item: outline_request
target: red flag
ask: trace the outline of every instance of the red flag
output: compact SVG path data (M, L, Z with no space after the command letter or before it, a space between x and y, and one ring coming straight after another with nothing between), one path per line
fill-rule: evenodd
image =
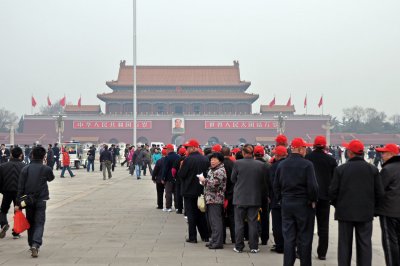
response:
M66 103L66 96L64 96L64 97L60 99L59 104L60 102L60 105L64 107Z
M34 97L32 95L31 99L31 103L32 107L34 107L38 104L37 103Z
M319 109L323 104L323 97L322 95L318 104Z
M289 107L292 105L291 102L291 95L287 102L286 106Z
M304 108L308 107L307 106L307 95L304 100Z
M81 95L78 101L78 107L81 107Z
M52 104L50 100L49 95L47 98L47 102L48 106L51 106Z
M269 107L271 107L275 105L275 95L273 99L269 104Z

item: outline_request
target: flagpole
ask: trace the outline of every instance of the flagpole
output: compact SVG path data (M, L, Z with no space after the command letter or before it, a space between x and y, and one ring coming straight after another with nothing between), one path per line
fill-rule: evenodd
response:
M306 109L306 116L308 113L308 104L307 93L306 95L306 107L305 105Z
M136 36L136 19L137 21L136 12L136 0L133 0L133 125L134 123L133 130L133 144L136 149L137 141L137 90L137 78L136 71L137 65L136 67L137 61L137 57Z
M321 95L322 103L322 107L321 112L322 110L322 116L324 112L324 105L323 94Z

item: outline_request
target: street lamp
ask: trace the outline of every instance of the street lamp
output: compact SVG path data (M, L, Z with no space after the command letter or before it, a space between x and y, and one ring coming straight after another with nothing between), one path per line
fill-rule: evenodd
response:
M136 78L137 59L136 50L137 52L136 41L136 22L137 18L136 13L136 0L133 0L133 125L134 123L133 130L133 144L136 148L137 134L137 94L136 96L137 90L137 76Z
M275 116L273 117L278 119L278 126L277 131L278 135L284 134L285 128L285 123L284 119L288 118L287 117L287 116L282 115L282 111L278 116Z
M58 143L61 143L61 135L64 131L64 122L63 118L68 117L60 114L58 116L54 116L52 117L56 118L56 131L58 134Z
M329 147L330 143L331 129L335 128L333 127L335 126L331 124L330 120L328 120L325 125L324 123L321 127L326 130L326 136L327 144Z

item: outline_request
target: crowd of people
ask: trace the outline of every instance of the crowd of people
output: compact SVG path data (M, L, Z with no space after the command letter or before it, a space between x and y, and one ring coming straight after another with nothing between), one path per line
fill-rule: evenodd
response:
M269 238L269 227L271 222L274 241L271 251L283 254L283 265L294 265L297 257L302 265L312 265L311 257L315 220L318 233L317 255L319 260L326 260L329 243L329 221L331 205L335 208L335 218L338 222L338 265L351 265L354 231L356 237L357 265L372 265L372 230L374 217L379 216L382 234L382 244L387 265L400 265L400 208L398 204L400 197L400 164L399 147L395 144L388 144L373 149L381 158L382 167L380 172L373 161L365 161L364 143L357 139L343 144L345 151L338 147L328 146L324 136L317 136L313 143L307 143L301 138L295 138L289 143L285 135L278 135L276 139L276 145L271 147L246 144L232 149L218 144L202 150L198 141L193 138L177 149L170 143L161 150L161 158L157 159L152 175L152 181L156 184L157 200L157 208L171 213L173 203L177 214L184 213L188 224L188 243L198 243L198 234L208 249L222 249L227 242L227 230L229 226L230 240L234 245L233 251L240 253L245 250L245 240L248 241L249 252L256 253L260 252L259 245L267 245ZM205 201L205 209L200 202Z

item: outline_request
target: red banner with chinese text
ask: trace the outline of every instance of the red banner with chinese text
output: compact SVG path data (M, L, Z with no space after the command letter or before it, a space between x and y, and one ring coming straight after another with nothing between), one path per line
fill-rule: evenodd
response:
M224 121L220 120L207 120L209 121L205 121L205 129L275 129L279 126L277 121L260 121L232 120L228 120Z
M133 121L125 120L107 121L85 120L74 120L73 123L73 128L76 129L133 129L134 125ZM138 120L136 125L137 125L136 129L152 129L152 121L142 120Z

